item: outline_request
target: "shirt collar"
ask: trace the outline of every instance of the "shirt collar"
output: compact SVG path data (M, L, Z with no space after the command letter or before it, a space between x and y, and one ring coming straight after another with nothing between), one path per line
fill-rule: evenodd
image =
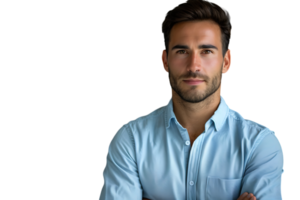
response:
M222 96L220 96L220 102L218 107L214 114L208 121L205 125L205 126L210 123L207 123L211 120L212 120L216 131L219 131L223 125L227 117L229 112L229 108ZM172 98L171 98L168 104L165 108L166 108L165 113L165 123L167 128L169 128L171 121L172 118L177 121L176 117L173 111L173 105ZM208 127L205 127L205 128L206 129Z

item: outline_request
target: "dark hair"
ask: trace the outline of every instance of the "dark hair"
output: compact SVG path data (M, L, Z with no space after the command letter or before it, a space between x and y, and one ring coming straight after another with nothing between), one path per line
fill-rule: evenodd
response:
M168 49L170 38L170 33L173 26L177 23L186 21L205 20L212 20L218 24L221 30L222 52L223 58L228 49L231 32L232 27L230 21L230 16L228 12L217 5L213 3L202 0L189 0L185 3L183 3L168 12L164 21L162 25L162 31L164 35L166 51L168 56Z

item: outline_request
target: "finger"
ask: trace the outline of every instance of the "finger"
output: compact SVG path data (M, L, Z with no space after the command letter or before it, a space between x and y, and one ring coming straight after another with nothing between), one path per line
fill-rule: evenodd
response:
M250 200L256 200L256 197L254 195L253 198L252 196Z
M243 192L245 193L241 194L237 200L244 200L244 199L248 194L248 192Z
M245 200L252 200L252 197L255 196L251 193L250 193L246 196Z

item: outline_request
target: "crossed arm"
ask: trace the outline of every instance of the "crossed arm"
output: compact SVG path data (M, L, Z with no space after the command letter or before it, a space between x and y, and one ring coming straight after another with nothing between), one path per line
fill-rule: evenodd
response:
M248 194L247 192L243 193L237 200L256 200L256 198L252 193ZM151 200L149 199L143 198L142 200Z

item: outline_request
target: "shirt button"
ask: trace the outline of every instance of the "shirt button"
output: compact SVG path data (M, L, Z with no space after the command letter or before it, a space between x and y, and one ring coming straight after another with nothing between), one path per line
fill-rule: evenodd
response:
M194 182L192 181L190 181L190 185L194 185Z
M185 143L186 145L190 145L190 141L186 141Z

